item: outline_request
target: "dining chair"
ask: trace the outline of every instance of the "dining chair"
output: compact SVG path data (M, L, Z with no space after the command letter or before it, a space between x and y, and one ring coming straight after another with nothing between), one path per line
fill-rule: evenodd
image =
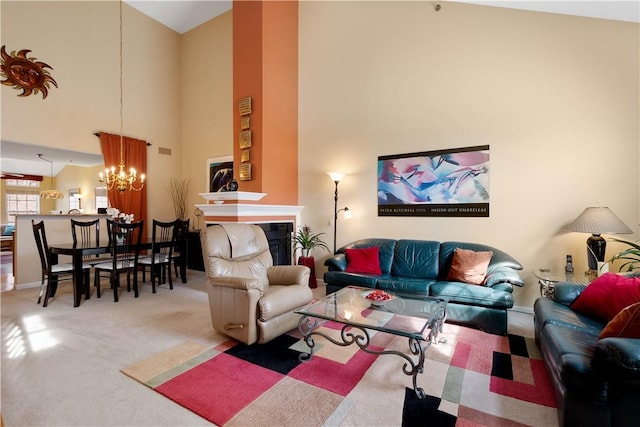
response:
M101 263L94 265L94 285L97 291L97 297L101 298L101 292L100 281L101 273L107 273L109 278L110 285L114 293L114 303L119 301L120 274L127 273L127 291L130 292L131 288L131 277L133 274L133 288L135 297L139 297L137 275L140 248L144 224L144 220L129 224L112 221L108 220L108 226L110 233L110 253L112 258L110 262Z
M47 307L49 298L55 295L57 288L58 281L63 280L68 280L73 279L73 273L74 269L72 263L64 263L60 264L52 262L52 258L47 241L44 220L37 223L32 219L32 227L36 244L40 258L41 264L41 282L38 300L39 305L44 294L43 307ZM89 282L89 268L83 268L85 283ZM46 280L46 290L45 287L45 278Z
M139 263L143 270L143 282L146 278L145 273L149 267L153 294L156 293L156 278L159 285L165 282L168 276L169 285L170 289L173 289L171 266L173 258L173 252L176 241L179 223L180 219L169 222L163 222L153 219L151 255L139 258Z
M190 219L183 220L177 219L177 229L176 244L174 247L173 255L172 255L175 273L175 277L179 277L179 266L186 264L186 259L184 259L187 255L187 248L188 232L190 223Z
M99 246L100 242L100 220L96 219L91 221L81 221L70 218L71 224L73 244L79 247L88 247ZM87 255L83 257L83 266L92 267L96 264L109 261L111 257L106 257L98 255Z

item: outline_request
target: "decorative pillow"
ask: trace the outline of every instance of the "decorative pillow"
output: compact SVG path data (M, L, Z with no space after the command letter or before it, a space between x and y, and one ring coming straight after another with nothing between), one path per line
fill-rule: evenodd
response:
M636 338L640 338L640 302L629 306L624 309L611 320L600 333L599 338L613 337Z
M640 302L640 277L626 277L622 275L614 273L605 273L588 285L578 297L570 306L572 310L597 319L604 322L609 322L624 308L635 303Z
M347 265L346 272L354 273L375 274L382 274L380 266L379 255L379 249L376 245L372 247L364 248L355 248L345 249L345 253L347 261Z
M6 224L2 234L4 236L8 236L12 235L12 234L15 229L15 228L14 224Z
M456 281L479 285L483 284L486 274L493 252L491 251L476 251L460 248L456 248L453 257L452 264L447 276L447 281Z

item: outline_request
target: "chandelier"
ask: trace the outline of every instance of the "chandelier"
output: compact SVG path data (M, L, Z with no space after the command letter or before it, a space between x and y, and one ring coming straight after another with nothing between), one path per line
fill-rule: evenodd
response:
M99 173L99 182L106 183L108 190L117 189L120 193L128 190L139 191L144 188L145 175L141 173L139 184L135 168L130 168L127 174L124 159L123 128L123 23L122 0L119 1L120 45L119 49L120 65L120 153L119 172L116 174L116 167L106 168L104 174Z
M36 154L39 158L50 163L50 168L51 172L50 179L50 187L46 190L40 191L40 197L44 199L61 199L65 196L63 193L53 188L53 170L52 161L44 158L42 154Z

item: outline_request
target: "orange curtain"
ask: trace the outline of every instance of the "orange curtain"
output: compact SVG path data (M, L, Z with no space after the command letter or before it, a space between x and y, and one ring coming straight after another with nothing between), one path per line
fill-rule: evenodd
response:
M136 221L146 218L147 211L146 194L146 181L145 186L141 191L128 191L120 192L116 189L108 190L108 198L110 206L116 208L121 212L129 214L133 213ZM147 168L146 141L127 137L123 137L123 156L127 174L130 168L135 168L138 174L138 180L134 188L139 186L140 173L146 173ZM120 159L120 136L101 132L100 137L101 148L106 167L115 166L118 174Z

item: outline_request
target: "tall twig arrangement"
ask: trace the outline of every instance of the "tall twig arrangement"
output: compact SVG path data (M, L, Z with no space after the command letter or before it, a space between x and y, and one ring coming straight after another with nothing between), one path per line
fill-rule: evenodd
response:
M169 184L169 190L173 205L175 214L177 219L186 220L186 204L189 192L190 179L181 179L171 178Z

